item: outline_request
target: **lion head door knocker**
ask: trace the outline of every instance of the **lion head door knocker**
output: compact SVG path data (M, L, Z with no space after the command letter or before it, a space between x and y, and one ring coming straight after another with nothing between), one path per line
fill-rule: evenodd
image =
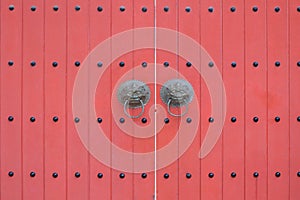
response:
M144 112L145 105L149 102L150 96L150 90L148 86L144 83L140 81L136 80L129 80L120 85L119 89L117 94L119 102L123 105L124 112L128 118L139 118ZM141 112L137 115L130 115L128 111L128 109L138 109L136 108L141 108Z
M167 109L170 115L177 117L181 117L185 115L188 111L188 104L192 101L194 94L194 93L193 89L190 83L185 80L181 79L173 79L168 81L162 86L162 87L160 91L160 95L163 102L167 105ZM169 107L183 107L181 106L185 106L185 110L180 114L176 114L171 112L171 108Z

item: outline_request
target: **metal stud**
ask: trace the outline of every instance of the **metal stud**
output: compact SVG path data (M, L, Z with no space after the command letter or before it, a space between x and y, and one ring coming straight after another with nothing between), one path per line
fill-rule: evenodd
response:
M124 67L125 66L125 62L121 61L119 64L120 67Z
M99 123L102 123L103 119L102 121L102 118L98 117L100 118L97 118L97 122Z
M280 66L280 62L278 61L276 61L275 64L276 67L279 67Z
M14 119L14 117L13 116L9 116L8 119L8 121L12 122Z
M53 62L52 65L53 67L57 67L58 65L58 63L57 62Z
M298 116L297 119L298 122L300 122L300 116Z
M276 116L275 119L276 122L279 122L280 121L280 117Z
M104 9L100 6L98 6L97 9L98 12L102 12L103 10Z
M168 12L169 11L169 7L167 6L165 6L164 9L165 12Z
M214 64L211 60L208 64L209 67L213 67L214 65Z
M53 119L54 122L57 122L58 121L58 117L56 116L54 116Z
M232 117L231 120L231 122L235 123L237 121L236 117Z
M213 178L214 177L214 173L211 173L211 171L208 175L209 178Z
M238 175L234 172L232 172L231 175L232 178L234 178Z
M9 5L9 10L12 11L14 10L14 5Z
M254 63L253 61L253 66L256 67L258 67L259 64L256 60Z
M298 61L297 64L298 67L300 67L300 61Z
M14 172L13 171L9 171L8 174L9 177L13 177L14 176Z
M215 122L214 121L214 118L213 117L209 117L208 121L211 123Z
M32 12L36 11L36 6L32 6L31 9L31 11L34 11Z
M78 61L77 61L73 64L77 67L81 66L80 65L80 62Z
M259 120L259 118L258 117L254 117L253 120L256 124Z
M53 178L57 178L58 177L58 173L56 172L55 171L52 175Z
M98 67L102 67L103 65L103 63L99 61L97 64Z
M98 173L97 176L99 179L103 178L103 174L102 173Z
M34 172L30 172L30 177L35 177L36 173Z
M281 173L280 172L276 172L275 175L276 177L280 177L281 175Z
M257 12L258 11L258 7L256 6L255 6L252 8L253 12Z
M80 121L81 120L77 117L75 117L74 121L76 122L74 123L79 123Z
M141 121L143 123L147 123L147 118L142 118Z
M259 173L258 172L254 172L253 175L253 177L257 178L259 175Z
M185 10L186 12L190 12L191 10L191 8L190 7L186 7Z
M169 122L169 118L165 118L164 121L165 124L168 124Z
M213 7L209 7L208 10L208 11L212 13L214 10L214 8Z
M297 176L300 177L300 170L298 173L297 171Z
M187 62L186 65L187 67L191 67L192 66L191 62Z
M297 6L297 11L300 12L300 5L298 8Z
M236 10L236 8L234 7L232 7L230 8L231 12L235 12Z
M77 178L78 178L82 175L78 172L75 172L74 176Z
M279 12L280 10L280 8L279 7L275 7L274 11L275 9L275 12Z
M165 62L162 64L166 67L170 66L169 65L169 62Z
M186 173L186 178L189 179L192 177L191 173Z
M120 120L120 123L124 123L125 121L125 119L124 118L120 118L119 122Z
M13 66L14 62L11 60L9 60L8 63L9 66Z
M142 173L141 176L143 179L147 178L147 174L146 173Z
M78 5L76 5L75 8L76 11L79 11L80 10L80 6Z
M143 68L147 67L147 62L142 62L141 66L142 64L142 67L145 67Z
M56 4L54 7L53 5L53 10L56 11L58 11L59 8Z
M165 179L168 179L169 178L169 174L167 173L165 173L164 176Z
M35 61L31 61L30 65L33 67L36 66L36 62Z
M192 121L192 119L191 118L187 118L186 121L187 123L191 123Z
M236 62L232 62L231 65L234 69L237 65L237 63Z
M120 6L120 8L119 8L121 12L124 12L125 11L125 7L124 6Z
M126 178L125 177L125 174L124 173L120 173L119 177L122 179Z
M147 12L147 8L146 7L142 7L142 12Z
M33 122L37 121L36 120L35 117L30 117L30 121Z

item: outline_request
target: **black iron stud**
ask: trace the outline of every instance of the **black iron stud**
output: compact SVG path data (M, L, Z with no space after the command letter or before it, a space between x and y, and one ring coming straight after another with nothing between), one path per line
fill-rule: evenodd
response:
M253 66L256 67L258 67L259 64L256 60L254 63L253 61Z
M142 118L141 121L143 123L147 123L147 118Z
M31 11L34 11L32 12L36 11L36 6L32 6L31 9Z
M236 62L232 62L231 65L234 69L237 65L237 63Z
M164 176L165 179L168 179L169 178L169 174L167 173L165 173Z
M9 10L12 11L14 10L14 5L9 5Z
M58 63L57 62L53 62L52 65L53 67L57 67L58 65Z
M74 65L77 67L81 66L80 65L80 62L79 61L75 61Z
M253 12L257 12L258 11L258 7L256 6L255 6L252 8Z
M52 175L53 178L57 178L58 177L58 173L56 172L55 171Z
M54 116L53 119L54 122L57 122L58 121L58 117L56 116Z
M257 178L259 175L259 173L258 172L254 172L253 175L253 177Z
M300 12L300 5L298 8L297 6L297 11Z
M125 119L124 118L120 118L119 122L120 120L120 123L124 123L125 121Z
M74 121L76 122L74 123L79 123L80 121L81 120L77 117L75 117Z
M36 175L36 173L34 172L30 172L30 177L35 177Z
M187 118L186 121L187 123L191 123L192 121L192 119L191 118Z
M279 122L280 121L280 117L276 116L275 119L276 122Z
M165 124L168 124L169 122L169 118L165 118L164 121Z
M278 61L276 61L275 64L276 67L279 67L280 66L280 62Z
M35 117L30 117L30 121L33 122L37 121L36 120Z
M142 12L147 12L147 8L146 7L142 7Z
M165 12L168 12L169 11L169 7L167 6L165 6L164 9Z
M280 8L279 7L275 7L274 11L275 9L275 12L279 12L280 10Z
M99 61L97 64L98 67L102 67L103 65L103 63Z
M125 177L125 174L124 173L120 173L119 177L122 179L126 178Z
M100 118L97 118L97 122L99 123L102 123L103 119L102 121L102 118L98 117Z
M125 62L121 61L119 64L120 67L124 67L125 66Z
M8 174L9 177L13 177L14 176L14 172L13 171L9 171Z
M147 67L147 62L142 62L141 66L142 64L142 67L145 67L143 68Z
M297 176L300 177L300 170L298 173L297 171Z
M215 122L214 121L214 118L213 117L209 117L208 121L211 123Z
M147 174L146 173L142 173L141 176L143 179L147 178Z
M275 175L276 177L280 177L281 175L281 173L280 172L276 172Z
M231 122L235 123L237 121L236 117L232 117L231 120Z
M76 5L75 8L76 11L79 11L80 10L80 6L78 5Z
M185 10L186 12L190 12L191 10L191 8L190 7L186 7Z
M120 8L119 8L121 12L124 12L125 11L125 7L124 6L120 6Z
M14 117L13 116L9 116L8 119L8 121L12 122L14 119Z
M30 65L33 67L36 66L36 62L35 61L31 61Z
M13 66L14 63L11 59L9 62L8 60L8 65L11 66Z
M234 172L232 172L231 175L232 178L234 178L238 175Z
M259 120L259 118L258 117L254 117L253 120L253 121L257 123Z
M189 179L193 176L192 175L191 173L186 173L186 178Z
M166 67L170 66L169 65L169 62L165 62L162 64Z
M97 176L99 179L103 178L103 174L102 173L98 173Z
M208 176L209 178L213 178L214 177L214 173L209 173Z
M78 172L75 172L74 176L77 178L78 178L82 175Z
M98 6L97 9L98 12L102 12L103 10L104 9L100 6Z
M208 65L209 67L213 67L214 65L214 63L213 62L209 62Z
M298 122L300 122L300 116L298 116L297 119Z
M236 10L236 8L235 7L231 7L230 10L231 12L235 12Z
M187 62L186 65L187 67L191 67L192 66L191 62Z
M213 7L209 7L208 10L208 11L212 13L214 10L214 8Z
M297 64L298 67L300 67L300 61L298 61Z
M53 10L56 11L60 10L59 9L59 8L56 4L54 7L53 5Z

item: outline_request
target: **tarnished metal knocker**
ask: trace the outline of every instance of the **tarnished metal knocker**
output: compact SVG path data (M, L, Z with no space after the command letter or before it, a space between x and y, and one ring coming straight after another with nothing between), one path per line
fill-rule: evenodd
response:
M162 100L167 106L168 113L173 116L177 117L181 117L185 115L188 111L188 105L192 100L194 95L194 91L190 83L185 80L181 79L173 79L168 81L161 87L160 94ZM172 112L170 107L183 107L181 106L185 106L185 111L180 114L176 114Z
M148 102L150 98L150 90L148 86L144 83L142 81L134 80L130 80L128 81L127 81L122 84L121 85L118 90L118 99L121 104L123 104L123 109L126 116L130 118L138 118L143 115L145 106ZM137 115L130 115L127 110L130 109L138 109L136 108L141 108L141 112Z

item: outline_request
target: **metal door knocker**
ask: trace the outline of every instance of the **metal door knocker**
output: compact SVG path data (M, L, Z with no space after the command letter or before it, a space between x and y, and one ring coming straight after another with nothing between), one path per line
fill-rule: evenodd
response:
M192 101L194 93L193 89L190 83L185 80L181 79L173 79L168 81L161 87L160 94L162 100L167 106L168 111L170 115L177 117L181 117L185 115L188 111L188 104ZM183 113L179 114L172 113L170 107L182 107L180 106L185 106L185 110Z
M124 113L125 113L127 117L132 118L139 118L144 112L144 108L145 106L148 102L150 98L150 90L148 86L144 83L140 81L136 80L129 80L120 85L117 96L120 103L123 104ZM130 115L127 110L130 109L135 109L137 108L141 108L141 112L137 115Z

